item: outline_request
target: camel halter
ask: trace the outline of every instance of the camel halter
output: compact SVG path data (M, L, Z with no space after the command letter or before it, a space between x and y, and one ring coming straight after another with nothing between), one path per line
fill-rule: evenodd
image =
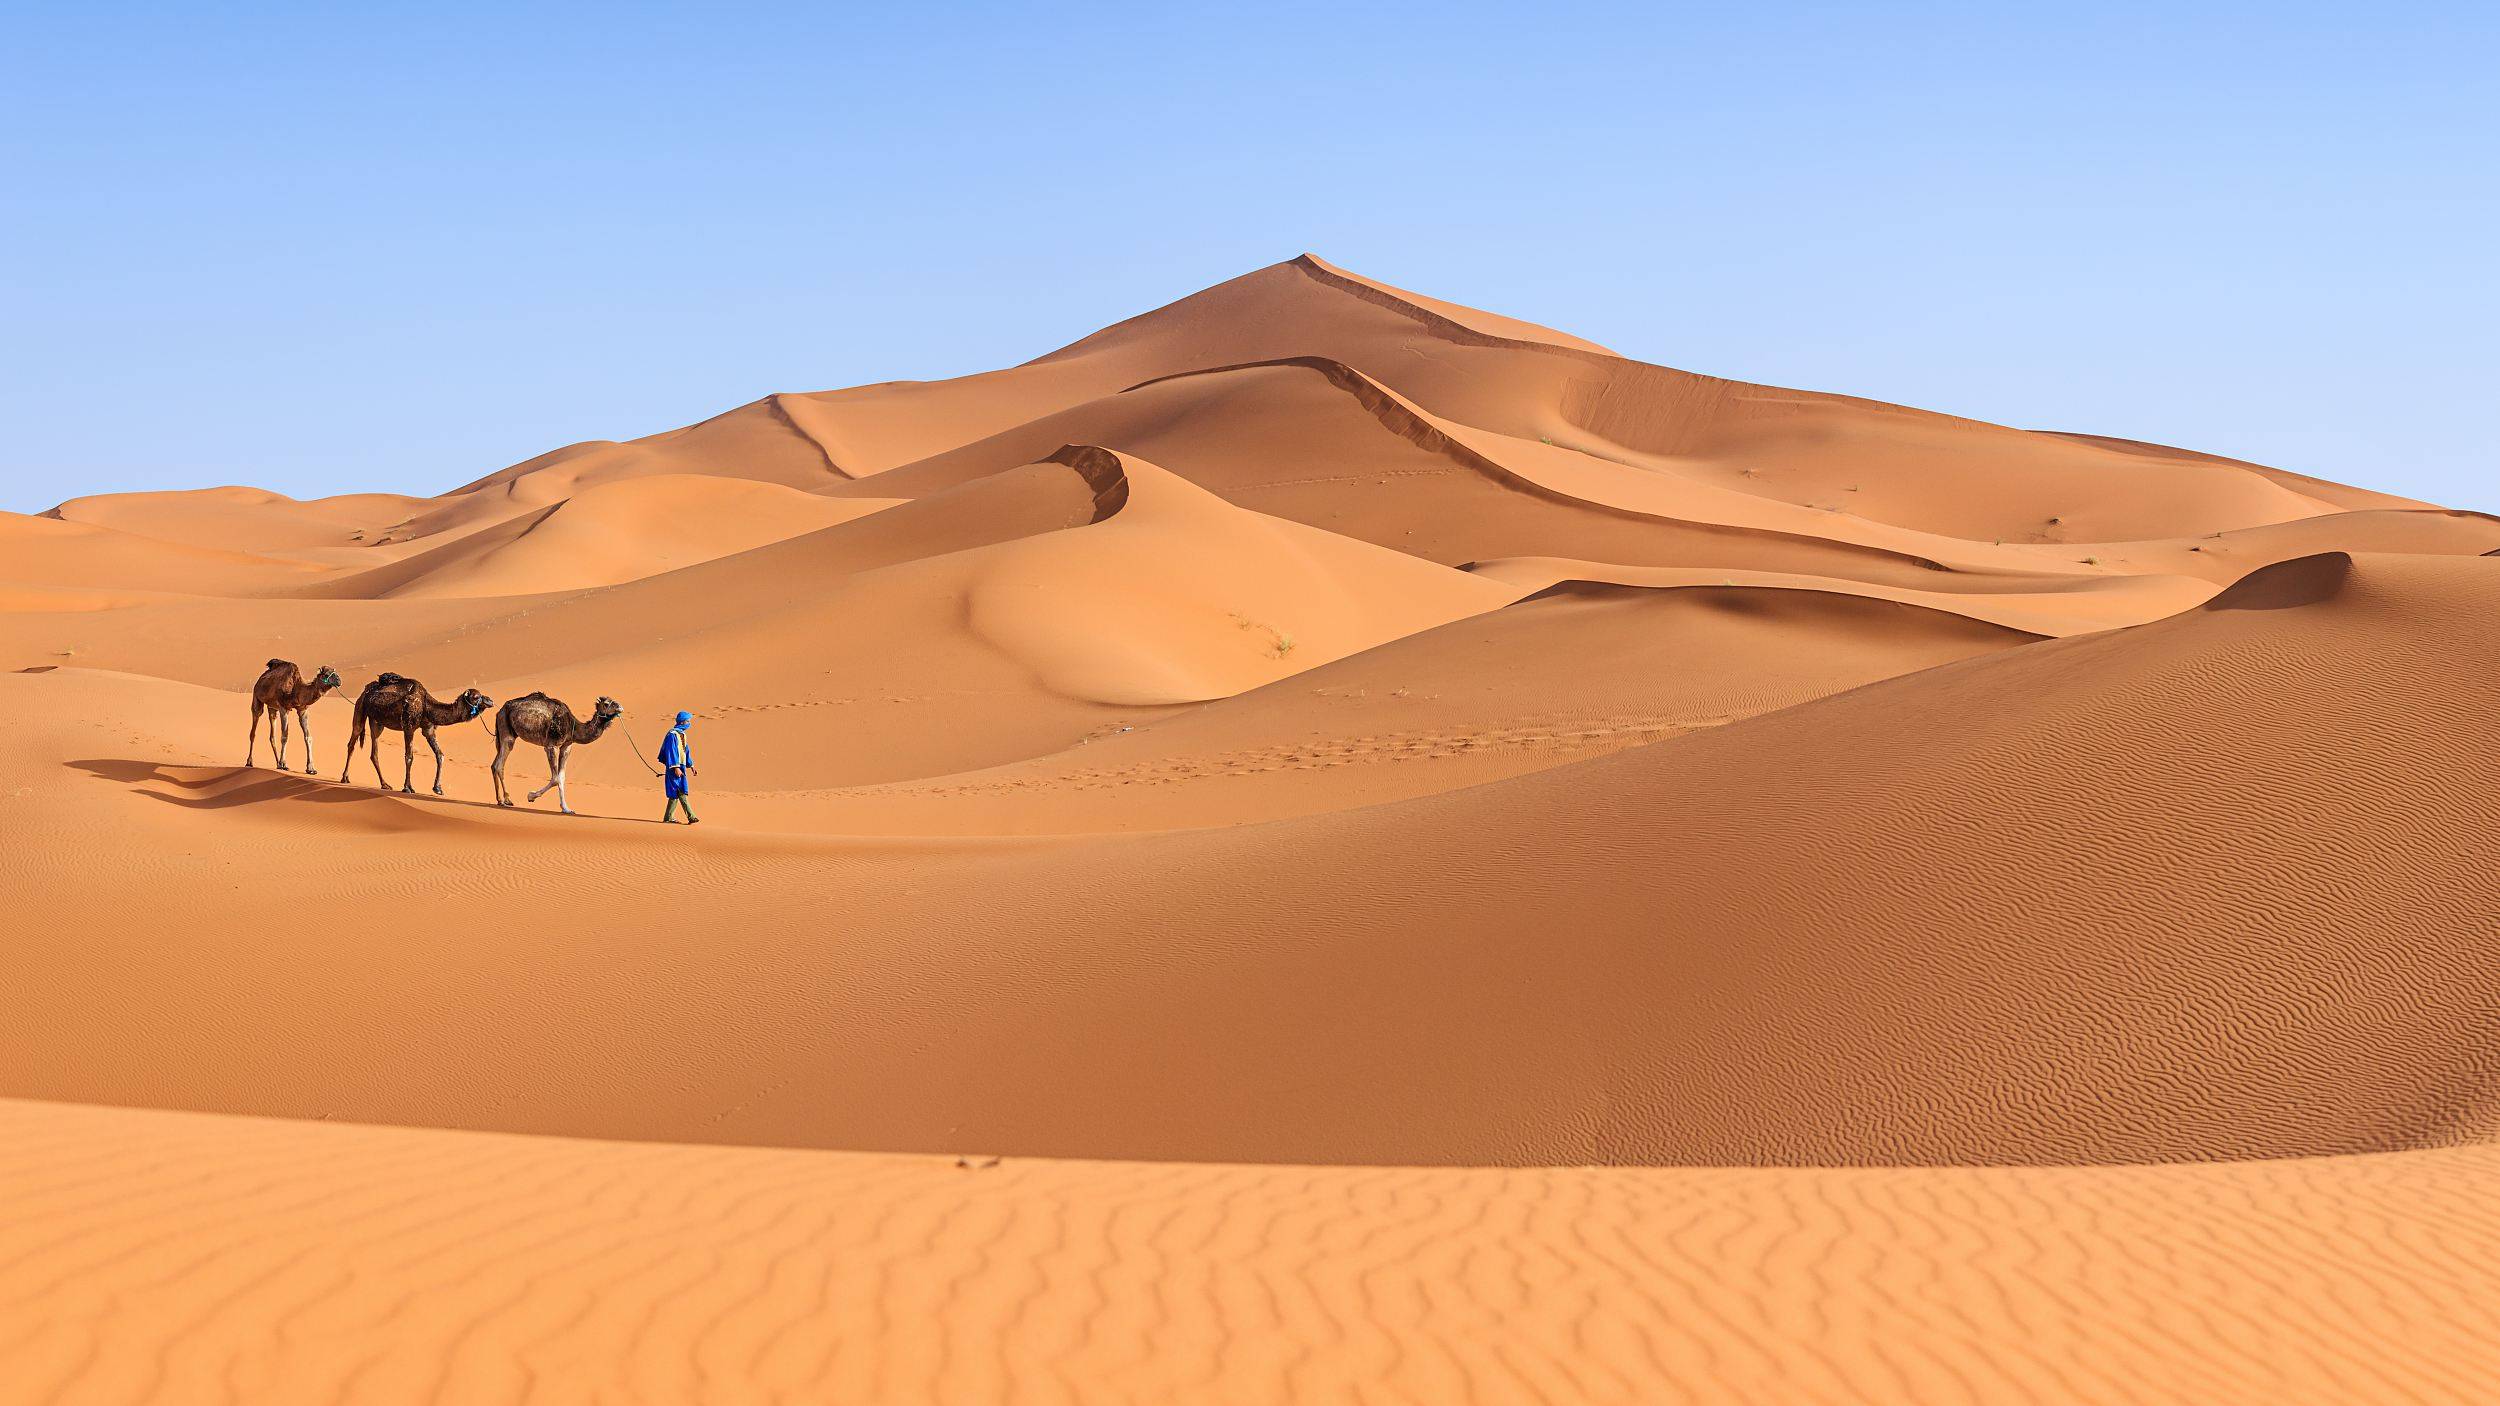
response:
M650 774L657 778L663 776L662 771L652 765L641 748L638 740L631 731L630 726L625 724L621 712L617 720L618 725L625 733L636 757Z

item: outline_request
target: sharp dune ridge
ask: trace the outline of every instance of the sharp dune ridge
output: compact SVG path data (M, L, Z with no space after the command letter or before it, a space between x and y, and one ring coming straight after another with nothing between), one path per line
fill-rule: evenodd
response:
M1209 376L1264 367L1297 367L1314 371L1380 421L1383 426L1423 450L1489 476L1509 488L1586 511L1616 514L1641 522L1698 525L1608 500L1578 496L1488 456L1421 412L1417 408L1347 364L1323 357L1290 357L1172 374L1127 388L1132 391L1193 376ZM1706 526L1742 533L1804 538L1810 534L1786 533L1738 524L1712 522ZM1868 552L1880 552L1926 570L1943 571L1941 564L1903 552L1869 547ZM1818 543L1831 544L1829 537L1813 537Z
M662 435L567 445L429 497L367 492L302 502L248 487L80 498L0 522L0 812L13 858L0 1030L0 1401L2488 1400L2496 1380L2493 1159L2500 1134L2500 876L2488 681L2500 668L2500 520L2195 451L1724 380L1635 361L1560 331L1422 296L1304 254L1127 319L1019 366L948 380L771 394ZM421 736L338 778L356 692L385 669L454 694L621 701L620 724L569 752L570 816L491 803L492 714L440 728L445 796ZM661 829L647 755L677 708L695 712L700 829ZM249 696L272 656L345 681L289 722L284 772ZM509 780L534 791L550 759L521 744Z

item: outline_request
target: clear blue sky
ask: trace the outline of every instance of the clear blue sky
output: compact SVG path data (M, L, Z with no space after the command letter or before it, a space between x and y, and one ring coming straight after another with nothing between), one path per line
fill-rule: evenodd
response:
M1023 360L1118 319L1303 249L1414 290L1560 326L1646 360L1747 379L1866 395L2017 424L2162 440L2474 507L2499 508L2500 6L2476 5L1818 5L1093 7L1076 17L1016 6L426 7L24 5L0 7L0 506L29 511L82 492L247 482L301 495L374 488L433 493L564 442L667 429L768 392L973 372Z

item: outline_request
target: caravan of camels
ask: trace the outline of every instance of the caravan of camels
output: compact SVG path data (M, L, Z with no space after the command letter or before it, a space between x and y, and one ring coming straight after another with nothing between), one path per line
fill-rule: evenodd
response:
M443 755L436 729L473 721L495 706L495 700L472 686L449 701L437 700L422 682L386 670L365 686L356 698L340 783L348 783L356 749L370 739L368 757L381 790L391 790L378 757L385 730L403 734L403 793L413 794L414 744L421 734L436 759L432 793L441 796ZM602 696L586 721L563 702L535 692L504 703L492 726L497 748L492 768L497 805L508 808L513 804L505 780L508 757L517 741L543 747L549 764L549 784L526 795L535 804L548 790L557 791L561 813L574 814L565 791L565 767L572 747L597 741L624 712L620 703ZM272 657L251 690L252 719L245 766L253 767L262 715L268 713L276 767L286 771L287 714L303 736L303 774L315 774L308 710L328 693L344 686L336 670L324 664L308 679L294 662Z

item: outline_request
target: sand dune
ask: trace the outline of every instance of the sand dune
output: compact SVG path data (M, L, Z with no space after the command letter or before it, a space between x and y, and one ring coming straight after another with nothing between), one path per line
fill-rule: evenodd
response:
M1873 681L2033 640L2034 635L1853 593L1700 586L1675 591L1572 582L1502 610L1438 627L1206 706L1113 725L1060 752L983 771L850 790L758 792L742 799L742 812L778 829L937 834L1037 834L1194 828L1350 808L1452 790L1716 726Z
M2500 520L2487 514L2438 510L2371 510L2367 509L2186 539L2112 544L2095 548L2114 570L2176 572L2224 585L2272 563L2334 550L2431 555L2477 555L2500 545Z
M2306 517L2364 501L2314 496L2296 477L2189 451L2063 434L2036 434L1857 399L1744 385L1622 359L1568 335L1480 312L1454 318L1448 305L1354 275L1309 255L1244 276L1110 328L1018 368L939 383L895 383L821 394L777 396L689 428L624 446L577 446L484 479L455 502L501 493L539 504L601 477L657 472L718 472L834 490L1177 375L1267 363L1317 360L1339 364L1446 420L1631 472L1627 482L1670 472L1694 488L1754 498L1761 510L1845 511L1876 524L1972 540L2085 542L2179 536ZM1059 432L1060 442L1092 442L1154 458L1152 447L1090 433ZM1053 446L1026 442L993 468L1026 461ZM2370 494L2367 506L2403 506L2405 501ZM551 474L563 487L533 486Z
M521 530L474 551L459 552L478 538L464 538L443 549L458 556L375 594L467 598L539 594L620 583L739 553L878 511L900 500L829 499L764 483L674 475L651 475L592 487L517 521Z
M2204 603L2215 593L2212 584L2188 576L2118 575L1998 580L2001 591L1922 591L1826 577L1737 569L1637 568L1582 561L1524 558L1477 563L1473 573L1531 593L1569 582L1596 582L1657 589L1716 586L1823 592L1894 601L2040 635L2060 637L2149 622Z
M2482 1138L2495 1113L2481 921L2500 901L2472 819L2500 764L2472 740L2498 577L2488 560L2429 557L2320 558L2280 565L2202 609L2157 625L1999 651L1602 758L1435 796L1263 825L1003 847L836 846L733 831L691 849L648 827L548 831L510 877L460 864L457 844L412 872L404 848L330 833L320 869L288 881L312 905L354 907L357 893L426 892L428 940L341 944L321 930L133 978L126 954L42 953L0 1036L22 1094L642 1138L1194 1159L1441 1163L2089 1163L2385 1151ZM227 809L222 774L83 769L78 781L133 827L191 826ZM213 931L248 923L255 892L201 893L185 860L163 861ZM514 948L510 905L554 873L583 874ZM252 808L255 829L298 831L331 809L311 789ZM4 683L14 712L59 715L66 671ZM490 847L532 819L461 808L451 817ZM68 922L78 894L37 892L38 921ZM361 1068L353 1050L379 1037L403 1053L386 1069ZM253 1015L248 1033L194 1014L209 1008ZM2400 947L2361 937L2393 922L2409 935ZM490 1047L493 1099L471 1063ZM560 959L595 947L595 972Z
M1027 537L985 553L965 593L972 634L1026 666L1046 689L1066 696L1129 705L1197 702L1225 696L1508 601L1513 593L1492 582L1295 524L1237 509L1142 460L1081 446L1063 456L1103 490L1122 495L1118 511L1086 529Z
M236 486L181 492L134 493L74 498L51 510L51 516L181 545L226 550L286 553L348 546L377 524L390 521L423 500L383 493L353 494L302 502L263 490Z
M2500 1104L2489 680L2500 668L2500 520L2179 448L2005 426L1644 365L1562 332L1416 295L1304 255L1117 324L1021 366L955 380L770 395L679 431L559 448L430 499L371 493L302 502L248 488L82 498L0 524L0 813L13 858L0 1011L0 1101L1 1138L0 1400L2483 1400L2493 1373L2486 1221ZM442 728L447 798L336 784L354 687L387 668L454 692L620 699L622 724L572 754L573 817L489 805L487 722ZM249 686L272 655L348 678L308 715L316 776L241 766ZM661 830L646 755L676 708L698 712L700 830Z
M168 593L246 593L272 584L307 580L319 569L240 551L170 544L95 524L55 520L49 517L0 514L0 580L16 586L119 589Z
M1699 483L1673 480L1536 443L1460 433L1345 365L1322 358L1295 358L1168 376L902 468L847 491L912 494L961 483L1038 456L1060 441L1117 445L1245 506L1451 565L1514 555L1567 555L1639 565L1770 565L1909 585L1937 573L1936 555L2004 571L2037 569L2023 550L1936 539Z

